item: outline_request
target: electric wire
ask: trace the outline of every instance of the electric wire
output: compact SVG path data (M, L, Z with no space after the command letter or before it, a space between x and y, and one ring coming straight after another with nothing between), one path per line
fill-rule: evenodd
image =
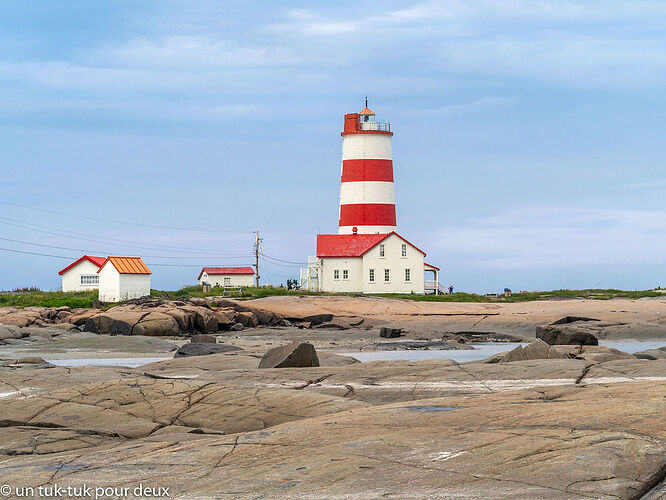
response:
M112 255L114 252L95 250L89 250L77 248L66 247L51 245L37 243L0 237L0 240L18 243L35 246L81 252L85 254L101 254ZM152 255L143 255L140 257L151 258L174 259L208 259L217 258L219 257L205 256L174 256ZM253 256L248 254L241 255L225 256L224 259L248 258Z
M86 216L73 214L46 209L32 207L0 200L0 203L6 205L31 210L59 215L69 217L93 221L141 227L145 227L181 231L204 232L226 234L237 233L235 234L254 233L254 231L221 230L203 229L197 229L184 227L166 226L161 225L122 221L117 220Z

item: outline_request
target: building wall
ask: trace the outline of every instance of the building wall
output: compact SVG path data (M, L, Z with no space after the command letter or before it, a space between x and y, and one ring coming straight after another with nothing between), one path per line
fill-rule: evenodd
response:
M335 292L352 292L361 293L363 290L362 276L363 264L361 257L356 257L344 258L324 258L320 270L320 286L322 291ZM347 269L349 273L348 279L343 279L343 270ZM334 271L339 270L339 279L334 279Z
M366 253L363 257L347 258L323 258L320 270L320 290L330 292L381 293L424 293L424 257L422 253L397 236L392 235ZM369 275L370 268L375 270L375 282L370 282ZM384 269L389 269L389 282L384 281ZM410 281L405 281L405 269L410 269ZM407 256L402 258L402 244L406 244ZM341 272L338 280L334 280L334 272L337 268ZM343 269L349 270L349 276L347 280L343 279ZM384 257L380 256L380 244L384 244Z
M150 274L120 274L120 289L119 294L120 300L126 300L150 295Z
M117 302L134 298L150 295L150 274L120 274L113 265L107 264L100 273L99 292L99 300L105 302Z
M106 264L99 273L99 300L103 302L119 302L120 288L119 274L115 267L109 263Z
M230 284L226 286L241 287L250 287L254 286L254 275L247 274L247 275L234 274L228 275L208 275L205 271L199 281L201 285L204 280L214 286L225 286L223 278L230 278Z
M381 243L385 245L384 257L380 257L380 244L374 247L363 256L363 293L424 293L424 255L411 245L406 244L407 256L402 258L402 245L405 241L393 234ZM375 282L369 282L369 269L375 269ZM384 282L384 269L389 269L390 282ZM410 269L410 281L405 281L405 269Z
M81 275L96 275L99 267L87 260L84 260L61 275L62 279L62 291L66 292L75 291L92 290L98 288L98 285L81 285Z

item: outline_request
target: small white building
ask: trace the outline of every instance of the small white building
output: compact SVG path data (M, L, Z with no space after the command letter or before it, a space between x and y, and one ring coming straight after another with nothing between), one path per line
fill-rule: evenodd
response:
M99 300L103 302L117 302L134 298L150 295L150 276L152 273L140 257L108 257L101 266L98 271L99 279Z
M214 286L221 287L225 286L238 287L252 287L254 284L254 279L255 271L250 267L204 267L200 273L198 280L199 284L206 282Z
M433 272L435 284L439 269L424 262L425 253L395 232L385 234L351 234L317 235L317 264L318 290L329 292L366 293L425 293L426 287L424 276L426 271Z
M105 261L106 257L83 255L82 257L63 269L58 273L62 278L62 291L67 292L93 290L99 288L99 276L98 271Z

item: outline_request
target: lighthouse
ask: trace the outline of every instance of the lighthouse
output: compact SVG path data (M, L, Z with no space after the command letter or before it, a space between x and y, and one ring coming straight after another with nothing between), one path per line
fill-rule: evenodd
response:
M369 109L366 98L365 109L358 113L345 114L342 134L342 156L338 234L317 234L316 255L308 257L308 267L301 269L301 288L305 290L342 293L384 294L389 293L438 293L443 289L438 280L440 269L423 261L427 253L396 232L396 215L392 153L392 133L388 122L378 121L374 112ZM426 273L433 279L425 280Z
M342 159L338 234L386 234L396 230L396 216L392 152L392 133L388 122L377 121L375 113L368 108L366 99L366 107L359 113L346 114L344 118L344 129L342 133Z

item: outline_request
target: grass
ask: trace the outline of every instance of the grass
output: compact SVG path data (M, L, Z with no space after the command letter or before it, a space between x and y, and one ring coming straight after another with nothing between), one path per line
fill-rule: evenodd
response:
M94 300L98 298L98 290L77 292L47 292L39 290L28 291L15 293L0 293L0 307L5 306L12 306L22 308L31 306L52 307L57 307L68 306L71 308L91 308Z
M630 291L611 289L587 289L585 290L562 290L516 293L510 297L481 295L463 292L459 292L449 295L386 294L373 296L419 301L438 302L521 302L541 300L552 300L560 298L580 298L600 300L607 300L615 298L638 299L648 297L666 297L666 295L652 290ZM0 292L0 306L12 306L21 308L31 306L54 307L68 306L72 308L90 308L98 296L98 291L74 292L46 292L32 289L27 291L11 292ZM290 291L283 288L264 288L248 287L242 289L242 293L227 295L232 298L251 299L273 296L289 295L298 296L365 296L361 294L337 294L321 292ZM191 297L223 296L224 289L216 287L210 292L204 292L200 286L191 286L172 291L151 290L151 296L174 300Z

